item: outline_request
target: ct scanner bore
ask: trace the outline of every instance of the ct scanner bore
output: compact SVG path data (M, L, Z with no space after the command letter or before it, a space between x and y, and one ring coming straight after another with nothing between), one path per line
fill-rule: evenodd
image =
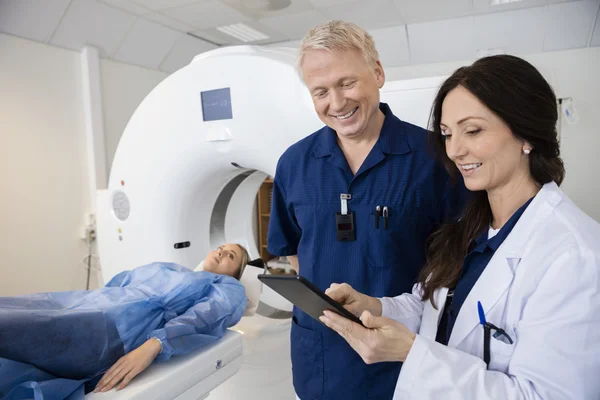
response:
M194 268L211 249L222 243L238 241L247 246L252 257L259 257L254 235L253 206L258 188L267 176L273 176L279 156L292 144L322 126L314 112L312 102L295 69L295 55L293 50L279 50L241 46L215 50L196 57L193 62L165 79L145 98L131 118L120 140L110 174L108 189L99 191L97 201L98 247L104 281L123 270L157 261L168 261Z

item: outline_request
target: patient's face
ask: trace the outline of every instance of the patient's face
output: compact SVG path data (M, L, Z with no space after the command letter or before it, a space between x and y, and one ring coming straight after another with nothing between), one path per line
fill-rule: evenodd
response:
M204 262L204 266L203 267L204 271L220 274L228 275L233 277L237 277L241 266L243 250L238 245L234 244L226 244L209 253Z

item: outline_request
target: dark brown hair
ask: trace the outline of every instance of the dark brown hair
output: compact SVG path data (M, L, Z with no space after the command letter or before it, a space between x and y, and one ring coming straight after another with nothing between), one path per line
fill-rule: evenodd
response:
M442 105L448 93L459 86L463 87L506 123L515 137L528 142L533 148L528 158L531 176L540 185L553 181L560 185L564 177L565 171L560 155L556 127L558 114L556 97L551 87L537 69L523 59L508 55L498 55L479 59L471 65L457 69L442 85L433 103L430 121L429 141L434 145L436 154L441 158L450 175L456 178L459 173L455 165L448 157L445 150L444 138L441 132ZM462 216L457 222L444 225L428 238L426 253L426 264L420 274L419 281L422 286L423 300L430 299L435 308L434 294L435 290L444 287L454 288L462 271L463 262L474 240L491 222L491 211L486 191L472 192L471 198Z

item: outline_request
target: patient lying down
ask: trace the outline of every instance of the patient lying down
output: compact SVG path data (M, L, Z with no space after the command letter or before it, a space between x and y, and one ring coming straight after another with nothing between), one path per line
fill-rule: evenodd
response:
M227 243L209 254L204 261L204 271L194 272L179 265L168 263L154 263L120 273L102 288L91 291L44 293L15 297L0 297L0 398L13 399L33 398L38 399L65 399L82 398L88 391L107 391L115 387L121 389L155 360L167 360L173 355L185 354L222 337L226 329L234 325L241 319L247 304L244 288L239 279L248 261L248 253L241 245Z

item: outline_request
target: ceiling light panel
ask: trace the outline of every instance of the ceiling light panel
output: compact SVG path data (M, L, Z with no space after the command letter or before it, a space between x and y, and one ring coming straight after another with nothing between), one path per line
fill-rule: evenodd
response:
M258 41L267 39L270 37L265 34L242 23L223 26L215 28L220 31L246 43Z

